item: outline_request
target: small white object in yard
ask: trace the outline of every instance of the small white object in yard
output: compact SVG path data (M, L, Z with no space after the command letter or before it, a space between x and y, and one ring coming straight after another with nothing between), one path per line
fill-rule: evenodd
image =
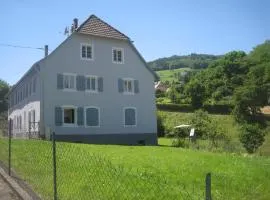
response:
M190 132L190 137L193 137L195 134L195 128L192 128Z
M182 128L191 127L191 125L182 124L182 125L175 126L174 128Z

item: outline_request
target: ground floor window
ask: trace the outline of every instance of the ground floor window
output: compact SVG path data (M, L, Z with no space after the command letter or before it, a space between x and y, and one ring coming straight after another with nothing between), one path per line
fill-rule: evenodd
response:
M68 124L70 125L75 124L75 108L63 108L63 113L64 121L63 119L64 124Z
M124 125L127 126L136 126L137 122L137 119L136 108L132 107L127 107L125 108L124 109Z

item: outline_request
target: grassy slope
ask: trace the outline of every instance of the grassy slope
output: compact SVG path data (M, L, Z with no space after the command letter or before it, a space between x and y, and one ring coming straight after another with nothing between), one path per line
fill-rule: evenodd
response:
M175 78L174 73L176 73L184 71L189 71L192 69L188 68L178 68L180 69L166 70L159 71L155 72L159 75L161 81L177 81L176 76Z
M229 115L210 115L212 119L216 120L218 122L219 126L222 126L225 133L227 135L231 138L231 142L235 147L238 150L242 152L246 152L245 151L239 141L239 137L240 129L239 125L234 122L233 116ZM159 111L162 115L164 120L165 126L173 127L177 125L184 124L188 124L191 116L194 114L192 113L173 112ZM265 141L261 148L258 150L258 154L270 156L270 127L269 127L266 135L265 137ZM171 139L169 139L163 138L165 139L160 140L163 146L164 145L171 145Z
M92 145L61 143L57 143L58 189L59 199L72 199L76 196L77 199L203 199L204 183L204 177L207 172L212 172L212 191L214 199L270 199L270 194L269 186L270 184L270 159L265 157L245 157L236 155L194 151L177 148L165 147L148 147L97 145ZM13 149L12 164L13 168L41 194L46 199L52 199L52 186L51 147L50 142L13 140ZM2 139L0 142L0 159L6 159L6 153L5 149L7 142Z

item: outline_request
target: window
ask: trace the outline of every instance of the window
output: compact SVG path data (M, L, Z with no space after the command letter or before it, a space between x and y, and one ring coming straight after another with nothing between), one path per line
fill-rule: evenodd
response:
M36 120L35 117L36 119L35 111L36 110L32 110L32 120L35 124Z
M29 96L31 96L32 92L32 81L30 81L29 86Z
M113 63L123 64L124 62L124 53L122 48L113 48L112 53L112 57Z
M98 88L98 83L97 76L87 76L86 79L86 90L88 91L97 92Z
M124 86L123 84L124 88L123 86L124 93L133 93L134 91L134 81L130 79L124 79L123 82L124 80Z
M90 60L94 59L93 58L93 52L92 45L90 44L81 44L81 59Z
M95 107L88 107L85 109L86 125L88 126L95 127L99 127L100 125L100 117L99 110L100 112L99 108Z
M124 126L128 127L129 126L136 126L137 122L136 108L130 107L126 107L128 108L124 108Z
M75 76L74 74L64 74L63 77L63 83L64 89L69 90L75 90L76 87Z
M33 81L33 93L37 92L36 91L36 78L34 78Z
M76 123L76 108L74 107L63 107L63 119L64 125L75 125Z

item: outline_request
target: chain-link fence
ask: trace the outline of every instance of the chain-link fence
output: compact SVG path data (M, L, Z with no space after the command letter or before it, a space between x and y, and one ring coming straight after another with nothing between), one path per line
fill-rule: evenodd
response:
M86 200L90 199L97 200L117 199L115 200L128 199L193 199L205 199L205 184L203 176L200 180L193 181L194 183L186 185L180 174L175 174L174 178L169 177L162 170L158 170L158 165L154 171L149 167L138 167L138 165L125 165L124 162L119 163L109 156L97 151L91 151L95 146L80 144L57 142L54 139L54 133L52 133L52 141L48 141L37 139L30 137L14 137L10 131L10 137L0 137L0 158L3 163L10 167L12 176L25 181L32 190L36 192L40 199L58 199L69 200L78 199ZM117 154L116 157L121 155Z

